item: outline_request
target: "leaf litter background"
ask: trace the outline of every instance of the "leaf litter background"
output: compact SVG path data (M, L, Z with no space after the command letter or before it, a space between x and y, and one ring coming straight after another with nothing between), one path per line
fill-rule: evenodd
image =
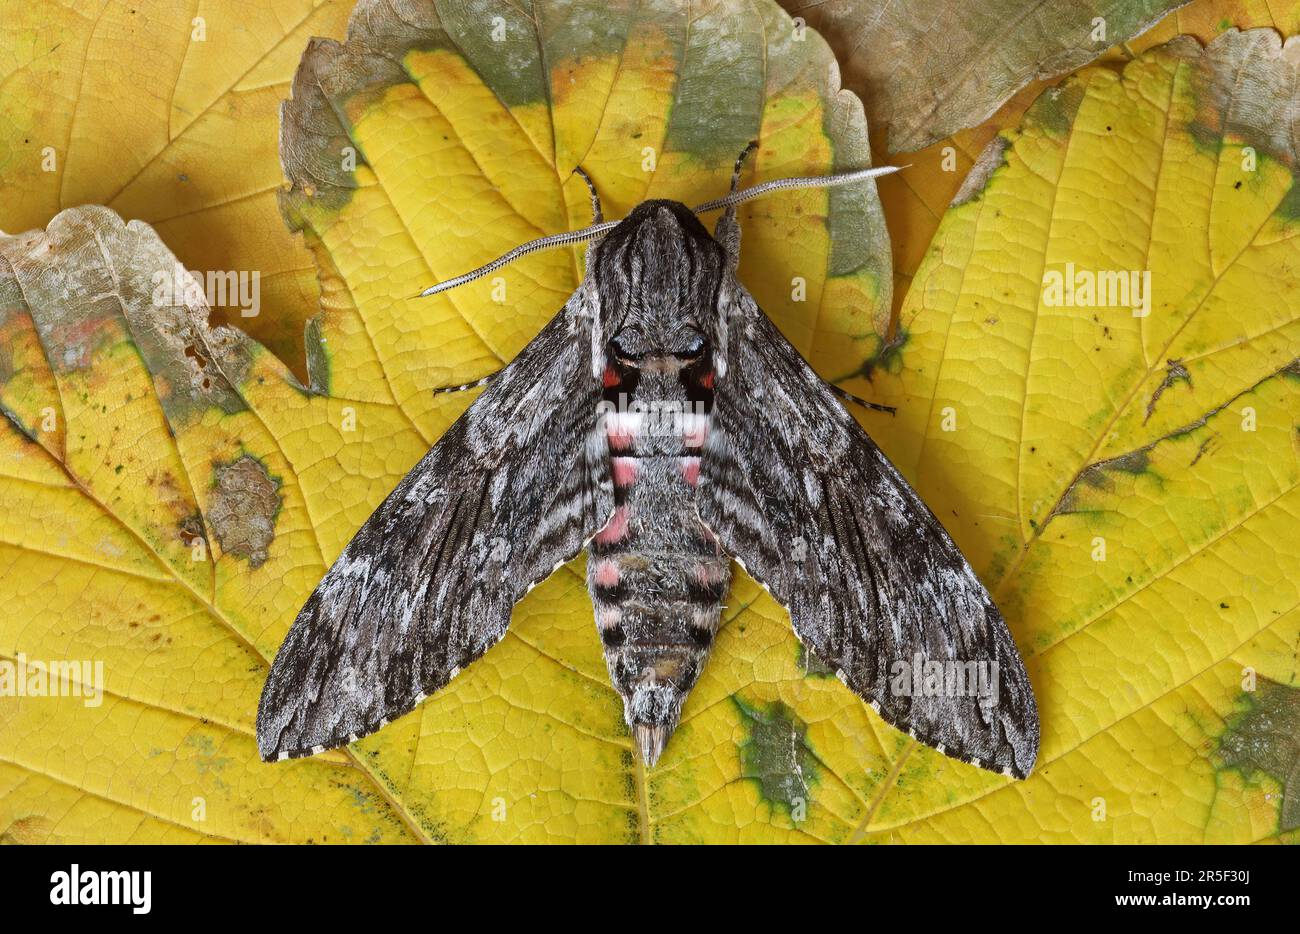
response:
M531 18L505 5L434 25L369 6L345 48L318 42L307 53L286 119L283 212L320 267L321 316L308 337L308 391L264 348L228 329L208 330L201 302L153 309L149 274L172 260L150 229L95 208L63 214L42 231L0 240L0 403L12 419L3 441L3 655L104 659L109 677L105 705L30 700L0 703L0 832L9 840L1294 840L1297 702L1296 435L1294 113L1257 107L1294 89L1296 53L1263 33L1224 36L1208 56L1187 42L1074 78L1029 109L1014 99L989 125L1013 125L946 218L891 323L889 266L875 201L813 192L754 203L746 214L742 278L822 373L901 409L865 423L944 520L995 592L1028 659L1045 721L1039 772L1021 785L951 762L890 730L798 650L783 611L747 581L737 583L720 643L660 769L638 769L599 655L579 565L558 574L517 609L511 636L440 697L353 749L273 768L256 762L251 722L266 665L303 598L369 511L468 401L427 390L484 374L521 347L577 281L579 256L543 254L508 270L505 307L476 286L423 304L407 299L423 284L483 262L524 238L586 222L585 189L569 174L579 160L594 175L612 217L648 195L703 200L721 190L740 144L763 139L751 179L866 164L865 126L818 37L789 43L790 24L775 7L716 4L690 22L670 6L619 7L596 18L542 4ZM1063 265L1153 269L1153 317L1038 307L1041 272ZM509 70L475 27L498 12L507 22ZM630 136L657 149L658 171L645 173ZM1259 171L1239 171L1244 144L1259 149ZM1260 671L1261 690L1242 694L1242 666ZM791 302L790 276L808 279L808 301ZM355 173L339 169L344 146L359 154ZM939 430L945 405L957 415L959 431ZM1097 535L1108 540L1107 562L1091 560ZM890 210L920 231L934 219ZM1239 428L1249 406L1258 430Z

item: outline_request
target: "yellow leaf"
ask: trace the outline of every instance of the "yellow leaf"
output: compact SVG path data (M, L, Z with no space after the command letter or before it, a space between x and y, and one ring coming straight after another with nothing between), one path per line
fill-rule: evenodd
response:
M994 115L974 128L964 129L896 161L910 163L909 171L880 179L879 190L889 228L894 279L894 327L913 276L921 262L945 210L980 153L997 133L1018 124L1032 101L1060 79L1036 80L1012 95ZM1246 29L1271 25L1285 37L1300 32L1300 6L1281 7L1266 0L1192 0L1140 35L1107 51L1099 60L1117 68L1137 55L1181 35L1192 35L1206 43L1230 28ZM872 138L877 137L882 127L872 122ZM884 151L880 141L874 151Z
M0 402L7 416L0 440L4 509L0 516L0 578L8 608L0 625L0 673L12 679L0 704L0 750L5 790L0 826L17 837L72 841L297 840L408 840L413 834L375 783L336 753L307 769L270 773L256 762L252 720L262 673L282 618L321 572L322 558L304 490L330 456L327 415L341 404L308 396L270 354L234 330L208 330L203 297L170 288L177 261L142 222L124 223L104 207L63 211L46 230L0 239ZM351 448L352 475L327 482L341 496L359 497L409 428L379 409L365 420L372 444Z
M879 798L866 839L952 841L977 839L1118 842L1249 842L1296 830L1282 750L1245 769L1232 750L1272 743L1257 705L1294 712L1300 588L1293 572L1300 554L1300 314L1300 214L1297 210L1295 119L1288 109L1297 75L1295 46L1265 29L1223 34L1205 50L1188 37L1148 52L1118 72L1096 67L1037 98L1018 129L1000 134L984 152L939 228L904 305L895 369L883 377L904 404L885 446L966 551L1008 618L1035 685L1044 728L1036 774L1022 785L999 785L911 744L892 763L897 785ZM1076 289L1055 292L1058 275Z
M0 230L18 231L44 225L63 208L90 203L108 205L124 217L151 222L188 269L258 273L258 295L214 294L216 316L236 322L295 366L301 357L303 328L320 296L311 259L285 230L278 217L275 191L282 183L276 157L279 106L305 44L312 35L342 35L352 4L346 0L278 0L253 4L236 0L206 0L201 4L121 0L24 2L3 0L0 11Z
M469 401L430 390L480 376L517 352L575 287L578 255L556 250L503 269L507 301L495 302L491 279L427 300L411 299L423 287L492 258L524 239L587 224L590 210L578 163L596 180L611 218L648 196L702 202L726 192L735 158L751 138L760 142L745 181L860 167L870 162L860 103L837 88L833 58L814 34L797 43L776 3L720 3L703 11L630 1L610 6L538 5L535 20L504 3L469 14L450 6L444 26L394 16L388 3L362 4L345 45L320 40L309 47L285 113L286 216L304 235L320 266L323 311L309 344L311 388L300 387L268 351L233 329L207 329L201 296L156 292L171 280L172 258L150 228L91 207L62 213L44 230L0 240L0 332L14 352L0 363L0 404L8 415L0 473L7 509L0 539L0 576L11 613L0 624L0 652L8 661L102 660L104 702L88 708L81 697L0 699L0 759L6 769L0 831L17 839L446 840L839 840L849 836L898 738L832 678L805 672L786 615L748 579L735 585L727 626L660 767L648 776L636 763L617 695L610 687L580 566L562 569L518 606L509 637L419 709L345 751L272 766L259 762L251 730L266 666L306 597L360 524ZM800 191L746 207L742 276L800 347L828 373L853 371L878 352L889 305L888 251L874 190ZM500 15L501 48L483 28Z

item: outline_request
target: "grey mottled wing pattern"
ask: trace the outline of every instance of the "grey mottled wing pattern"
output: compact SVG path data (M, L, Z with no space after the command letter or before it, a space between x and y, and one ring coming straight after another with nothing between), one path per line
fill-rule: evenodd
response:
M576 295L454 424L364 524L302 608L277 655L262 694L257 721L258 748L265 760L306 755L352 741L377 729L439 689L504 636L513 605L535 584L577 553L610 516L614 504L602 421L597 412L601 387L592 372L589 318Z
M747 294L740 290L730 308L709 435L702 455L698 497L699 515L728 551L789 610L795 630L812 652L892 725L956 758L1024 778L1033 767L1039 740L1038 716L1032 690L1015 644L996 606L940 523L820 379ZM913 670L918 658L947 664L943 674L977 671L959 665L996 663L996 675L981 691L917 690L915 678L900 682L895 675Z

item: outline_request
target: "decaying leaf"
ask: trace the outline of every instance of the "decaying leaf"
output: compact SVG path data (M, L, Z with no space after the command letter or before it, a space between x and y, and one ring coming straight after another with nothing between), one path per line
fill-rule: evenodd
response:
M889 228L894 276L894 324L913 276L922 261L945 210L978 157L997 133L1018 124L1029 106L1053 81L1034 81L1014 95L991 118L970 129L962 130L906 157L909 170L880 179L879 190ZM1300 6L1285 7L1265 0L1194 0L1169 14L1144 33L1111 49L1098 60L1118 69L1142 52L1163 44L1180 35L1193 35L1205 44L1230 28L1272 27L1285 37L1300 32Z
M983 0L974 3L931 0L782 0L783 7L821 32L831 44L844 71L846 85L864 100L873 130L883 130L889 152L911 152L987 119L1013 94L1033 80L1065 74L1092 61L1112 47L1134 37L1189 0Z
M414 834L373 776L345 764L357 757L333 752L308 769L273 772L257 764L252 722L261 681L286 619L325 568L320 544L350 504L380 498L390 462L423 443L406 421L386 408L355 403L363 430L346 436L338 428L345 403L306 393L270 353L235 330L209 328L201 292L170 288L179 265L151 228L97 207L63 211L43 230L0 239L0 492L0 588L7 607L0 625L0 664L25 684L40 685L43 671L62 670L76 690L7 692L0 704L0 833L26 840L140 842L313 840L318 842L411 840Z
M1239 770L1248 780L1261 772L1277 784L1282 801L1279 811L1279 831L1300 830L1300 689L1265 680L1243 695L1246 708L1221 736L1218 752L1226 768Z
M236 322L295 366L302 357L303 326L317 304L319 293L312 262L279 221L275 191L282 183L276 156L278 112L304 45L312 35L343 35L351 0L275 0L253 4L239 0L206 0L202 3L151 3L138 0L43 0L37 3L12 0L0 9L0 230L19 231L44 226L61 209L82 204L105 204L125 217L149 221L190 270L243 274L244 291L224 289L224 278L208 293L219 317ZM257 296L252 291L252 274L257 273Z

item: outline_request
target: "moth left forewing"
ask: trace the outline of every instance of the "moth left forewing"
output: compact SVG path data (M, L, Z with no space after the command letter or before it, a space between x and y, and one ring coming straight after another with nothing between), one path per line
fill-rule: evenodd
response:
M950 756L1022 778L1032 769L1038 746L1038 714L1024 666L998 609L941 524L805 361L738 285L727 309L725 366L720 366L711 423L701 462L698 501L699 515L729 553L788 609L796 632L809 648L889 723Z
M503 636L515 602L576 553L612 512L612 489L598 409L599 383L592 378L585 309L579 293L495 379L365 523L305 603L276 657L260 701L257 723L259 750L268 759L307 755L350 742L382 727L443 686Z

